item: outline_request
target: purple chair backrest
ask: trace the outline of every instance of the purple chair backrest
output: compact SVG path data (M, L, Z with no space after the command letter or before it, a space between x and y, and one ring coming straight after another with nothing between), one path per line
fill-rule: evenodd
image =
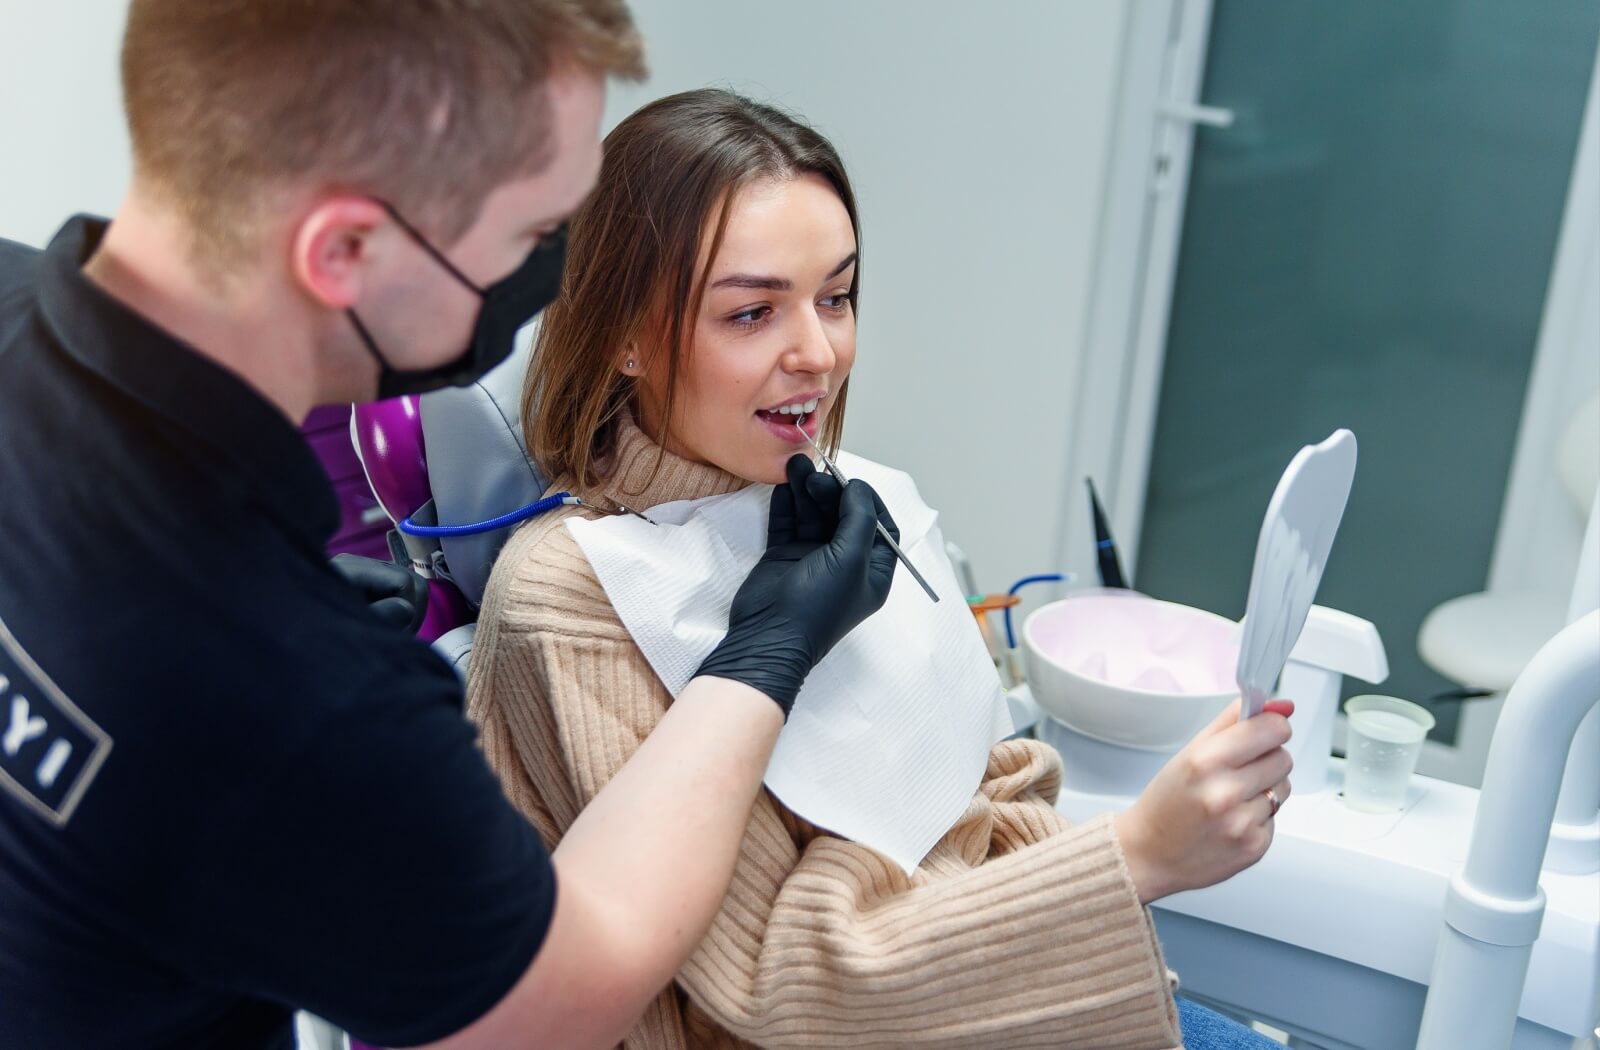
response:
M354 409L350 435L372 493L388 518L398 522L416 513L432 499L418 399L409 395L397 398L357 405ZM418 637L430 642L474 619L470 608L458 589L448 581L432 574L430 566L417 565L429 578L429 606Z
M391 524L372 491L351 441L351 405L327 405L313 410L302 425L302 432L333 485L340 508L340 523L327 548L329 554L348 553L386 560L389 556L386 534Z

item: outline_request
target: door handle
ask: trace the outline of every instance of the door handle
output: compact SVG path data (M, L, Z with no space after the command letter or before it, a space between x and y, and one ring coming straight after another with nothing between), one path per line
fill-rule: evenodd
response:
M1229 128L1235 123L1235 112L1230 109L1192 103L1162 102L1155 108L1158 114L1172 120L1218 128Z

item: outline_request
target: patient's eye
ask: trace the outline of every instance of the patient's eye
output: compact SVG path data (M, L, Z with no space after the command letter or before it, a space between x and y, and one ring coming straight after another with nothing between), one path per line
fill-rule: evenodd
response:
M758 327L767 319L771 312L771 307L764 305L750 307L731 315L726 319L736 327L748 329Z
M839 312L849 309L850 303L848 292L842 292L826 297L821 300L822 305L827 309Z

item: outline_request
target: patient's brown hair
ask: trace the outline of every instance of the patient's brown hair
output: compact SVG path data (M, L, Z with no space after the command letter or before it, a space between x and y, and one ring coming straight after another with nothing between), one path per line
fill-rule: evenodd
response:
M781 111L727 91L706 88L662 98L632 114L607 136L597 187L570 224L562 293L545 312L523 394L522 419L532 456L550 478L571 476L578 491L590 490L605 473L619 417L633 394L634 382L615 368L617 351L644 334L669 355L664 420L671 420L680 364L689 347L706 275L696 271L702 236L710 236L709 258L714 260L725 229L728 203L742 186L761 179L815 174L829 181L847 210L860 250L860 230L855 199L841 159L824 136ZM824 448L838 449L849 381L839 388L821 438ZM859 264L848 295L853 309L857 306L860 278ZM665 447L670 436L661 433L653 437Z
M642 45L624 0L131 0L122 50L123 93L137 175L185 218L202 259L224 265L251 247L255 223L286 187L299 185L370 194L387 200L448 244L470 227L490 190L519 175L535 175L549 161L549 105L540 88L556 64L569 61L600 73L639 79L645 74Z

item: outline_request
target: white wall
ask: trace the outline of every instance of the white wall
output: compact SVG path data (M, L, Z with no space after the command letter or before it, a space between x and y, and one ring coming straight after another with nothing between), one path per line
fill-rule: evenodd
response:
M0 237L42 247L68 216L81 211L111 214L127 188L131 167L118 81L118 53L127 0L72 0L42 4L36 0L0 0Z
M797 111L835 141L850 171L863 215L863 289L858 356L846 430L848 448L912 472L928 502L941 511L945 535L968 550L985 589L1002 589L1020 575L1055 568L1069 428L1110 132L1125 8L1112 0L1009 0L1005 3L816 1L803 5L726 0L633 0L647 42L653 77L641 88L616 89L607 112L610 124L652 97L709 84L730 87Z
M851 449L910 471L942 515L945 534L969 550L985 588L1000 589L1022 574L1054 568L1072 406L1125 16L1116 0L1015 0L987 6L948 0L816 0L804 6L743 0L634 0L655 75L646 85L613 90L607 126L652 97L715 82L797 110L833 138L851 171L862 207L864 259L860 349L847 432ZM56 4L0 0L0 236L40 245L74 211L113 212L129 179L129 163L115 68L126 0L77 0Z

